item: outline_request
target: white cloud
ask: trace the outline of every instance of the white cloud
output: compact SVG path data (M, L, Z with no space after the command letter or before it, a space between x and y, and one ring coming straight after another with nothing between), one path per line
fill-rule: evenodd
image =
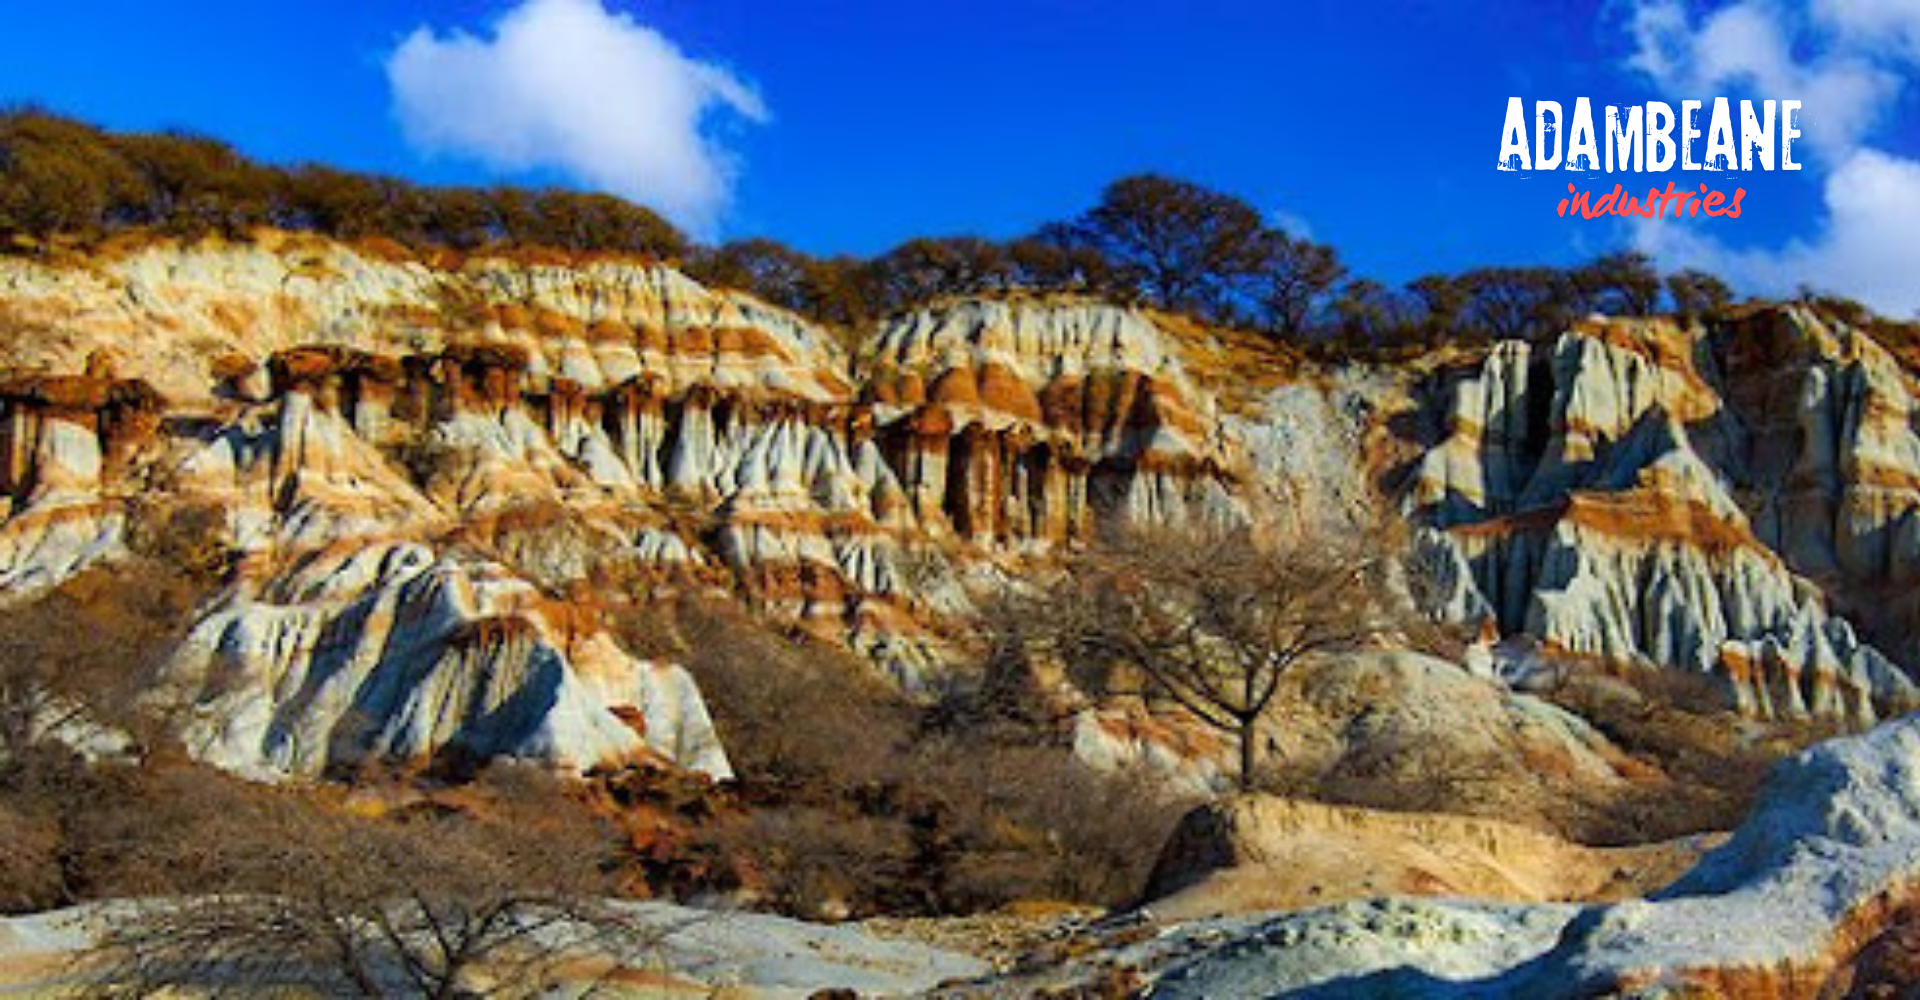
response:
M600 0L525 0L494 23L489 37L419 28L392 53L386 66L396 112L410 144L425 152L468 156L504 171L556 168L581 184L644 203L700 234L710 234L727 206L737 169L736 159L714 133L713 124L729 115L760 123L769 115L756 90L726 69L688 57L669 39L626 14L608 10Z
M1810 0L1804 9L1783 7L1768 0L1739 0L1694 22L1680 0L1643 0L1634 10L1630 26L1637 48L1627 63L1679 97L1721 97L1731 85L1751 85L1755 97L1802 100L1801 124L1810 155L1799 158L1822 175L1825 215L1816 233L1775 247L1745 250L1728 247L1696 224L1674 219L1636 221L1635 244L1669 267L1697 266L1719 273L1739 287L1766 294L1790 294L1803 285L1856 298L1889 315L1906 315L1920 308L1920 162L1867 145L1895 107L1905 79L1902 63L1920 59L1920 0Z
M1631 24L1637 47L1628 64L1679 97L1718 97L1728 85L1749 84L1764 97L1804 101L1801 116L1808 146L1815 155L1840 160L1875 126L1900 89L1901 78L1849 45L1829 45L1819 56L1802 61L1795 57L1788 15L1764 0L1744 0L1710 14L1695 27L1679 0L1653 0L1636 8Z
M1673 220L1636 220L1636 244L1668 267L1698 267L1720 275L1741 287L1784 296L1804 285L1820 291L1836 291L1863 302L1885 315L1905 317L1920 309L1920 162L1862 148L1838 165L1823 183L1827 220L1821 233L1813 240L1793 240L1778 248L1744 251L1731 248Z
M1313 229L1305 217L1295 213L1281 209L1275 209L1268 212L1268 224L1276 228L1297 240L1311 240L1313 236Z
M1813 13L1822 24L1840 32L1852 43L1898 55L1911 61L1920 62L1920 0L1813 0Z

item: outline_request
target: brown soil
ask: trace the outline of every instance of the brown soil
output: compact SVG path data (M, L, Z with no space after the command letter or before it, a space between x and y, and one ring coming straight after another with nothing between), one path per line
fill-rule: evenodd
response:
M1500 821L1431 813L1398 813L1321 804L1283 798L1251 796L1196 811L1184 821L1167 848L1152 881L1150 911L1161 920L1183 920L1227 913L1301 909L1349 900L1395 895L1460 897L1508 901L1605 901L1641 896L1679 877L1708 845L1703 837L1620 849L1586 847L1534 829Z

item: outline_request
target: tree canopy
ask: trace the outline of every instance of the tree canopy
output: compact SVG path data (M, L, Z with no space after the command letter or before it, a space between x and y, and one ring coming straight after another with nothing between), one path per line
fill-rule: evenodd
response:
M612 196L555 189L433 187L319 165L283 167L257 163L217 140L184 133L118 134L28 108L0 115L0 252L32 252L52 241L87 243L125 232L240 237L264 226L346 239L383 238L411 248L466 250L522 246L632 254L677 262L701 281L744 290L822 323L850 329L948 297L1028 291L1082 293L1189 315L1210 324L1251 329L1313 350L1391 352L1450 342L1550 338L1588 312L1644 316L1664 308L1694 319L1726 309L1733 295L1723 280L1693 269L1662 276L1645 254L1620 250L1577 266L1491 266L1419 278L1399 288L1350 274L1334 248L1276 226L1254 203L1191 181L1150 173L1115 180L1086 211L1009 239L962 235L915 237L870 258L816 255L761 237L702 248L654 212Z
M96 240L125 231L148 230L185 237L212 235L241 236L260 226L314 232L345 239L379 236L411 246L471 249L492 244L538 245L562 249L619 251L675 259L687 251L686 237L653 211L611 196L560 190L528 191L512 188L431 187L317 165L282 168L255 163L218 140L183 133L117 134L34 110L0 114L0 236Z
M1386 597L1381 575L1386 564L1365 534L1324 536L1265 546L1238 531L1135 532L1072 555L1064 575L1074 584L1002 600L987 616L1004 658L1052 660L1064 665L1075 687L1102 695L1126 694L1164 700L1199 722L1230 736L1238 745L1240 788L1256 787L1261 724L1287 673L1308 659L1351 651L1393 628L1405 613Z

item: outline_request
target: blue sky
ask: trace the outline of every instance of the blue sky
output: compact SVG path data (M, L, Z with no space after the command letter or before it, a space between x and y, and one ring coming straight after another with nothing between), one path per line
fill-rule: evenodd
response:
M1705 5L1669 0L1533 3L1000 0L458 0L340 0L322 5L209 0L188 5L108 0L16 5L0 43L0 102L34 102L116 128L181 127L222 137L269 161L316 160L442 182L536 181L615 189L656 204L710 237L769 235L815 252L876 252L914 234L1012 235L1084 208L1107 180L1142 169L1172 172L1232 191L1338 247L1356 270L1390 280L1486 263L1566 263L1634 243L1672 264L1714 265L1750 287L1811 279L1905 310L1904 274L1920 274L1920 226L1889 226L1920 208L1920 98L1905 84L1920 63L1920 5L1896 0L1755 0ZM1615 103L1706 97L1806 99L1805 119L1826 125L1801 174L1572 176L1503 174L1493 169L1507 97ZM1747 187L1743 218L1642 224L1554 217L1568 179L1603 194L1617 180L1653 181ZM538 95L500 89L495 42L508 17L520 18ZM575 15L575 34L530 12L542 4ZM654 108L664 88L681 102Z

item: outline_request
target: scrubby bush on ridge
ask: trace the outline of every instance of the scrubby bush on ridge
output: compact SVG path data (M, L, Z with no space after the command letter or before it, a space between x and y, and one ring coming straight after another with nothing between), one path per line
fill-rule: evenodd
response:
M314 232L342 239L385 238L409 247L468 250L499 244L624 252L671 260L687 251L685 236L652 211L611 196L558 190L529 191L513 188L427 187L392 178L353 173L319 165L284 168L257 164L218 140L179 133L111 133L39 111L27 110L0 115L0 236L44 240L60 237L93 242L121 232L148 231L188 238L212 235L241 238L260 226Z
M434 187L312 164L284 168L254 162L218 140L180 133L114 133L32 108L0 113L0 252L36 252L53 243L94 243L122 233L243 238L261 227L307 232L408 253L498 251L626 254L677 263L701 281L745 291L842 331L858 330L889 315L953 297L1025 291L1082 293L1192 316L1205 324L1254 330L1329 359L1391 358L1443 344L1551 338L1588 312L1645 316L1664 308L1690 319L1712 318L1728 308L1733 294L1720 279L1693 269L1662 277L1644 254L1621 250L1576 266L1487 267L1421 277L1397 288L1348 272L1335 249L1272 226L1254 204L1195 183L1151 173L1117 179L1087 211L1005 240L963 235L912 238L875 257L816 256L761 236L699 247L658 214L612 196L553 189ZM1810 292L1805 297L1842 307L1858 305ZM1902 323L1879 332L1916 340Z

